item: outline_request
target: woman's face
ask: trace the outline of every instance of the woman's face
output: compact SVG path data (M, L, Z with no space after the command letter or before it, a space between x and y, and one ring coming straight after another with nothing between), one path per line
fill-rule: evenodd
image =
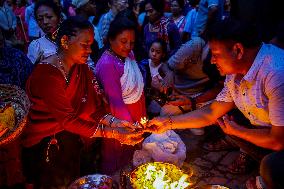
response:
M145 6L145 11L149 19L149 22L153 24L154 23L160 19L161 15L159 12L154 9L150 3L147 3Z
M41 29L48 35L53 33L57 30L60 20L53 10L53 9L47 6L43 5L39 7L36 13L37 19L37 21Z
M161 44L157 42L154 42L151 46L149 52L149 58L152 60L153 64L158 65L161 63L161 60L164 56L164 54Z
M173 0L172 2L171 0L171 11L173 15L180 15L182 12L182 10L177 1Z
M80 64L84 64L86 63L88 58L92 51L91 50L91 46L94 40L94 31L91 29L85 29L81 30L78 30L75 35L68 38L67 44L67 48L65 48L66 57L70 58L74 63Z
M128 57L129 54L134 47L135 39L135 31L133 30L124 30L124 31L116 36L115 39L111 39L109 40L112 51L113 51L118 55L125 58Z

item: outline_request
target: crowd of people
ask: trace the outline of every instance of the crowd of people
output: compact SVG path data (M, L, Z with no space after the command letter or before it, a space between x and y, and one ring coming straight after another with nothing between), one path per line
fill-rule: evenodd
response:
M279 0L270 1L264 0L250 2L239 0L62 0L15 0L0 0L0 138L6 144L0 142L0 187L36 189L45 188L66 188L77 178L97 171L103 174L112 175L131 162L135 150L139 148L145 133L163 133L168 130L177 129L189 129L195 135L203 135L205 126L218 126L224 137L204 144L203 149L210 151L218 151L235 149L240 151L239 157L227 168L231 174L242 174L250 172L254 164L259 165L260 176L246 182L246 188L284 189L283 179L284 121L284 47L284 16L279 15L283 3ZM140 120L146 116L150 121L142 126Z

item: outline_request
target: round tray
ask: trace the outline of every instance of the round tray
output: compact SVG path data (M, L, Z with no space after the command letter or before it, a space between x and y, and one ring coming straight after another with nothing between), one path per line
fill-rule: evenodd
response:
M23 90L17 86L6 84L0 84L0 112L3 113L4 109L9 106L10 106L14 109L15 113L15 124L12 128L8 129L3 133L1 133L0 140L0 145L5 145L16 139L21 133L26 125L28 111L29 113L30 102L24 90ZM6 115L1 115L4 116Z
M96 174L92 175L88 175L80 178L73 182L68 188L69 189L111 189L112 187L112 178L106 175Z

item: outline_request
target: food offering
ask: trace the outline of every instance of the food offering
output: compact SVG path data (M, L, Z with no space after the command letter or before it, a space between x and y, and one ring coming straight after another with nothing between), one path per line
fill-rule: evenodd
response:
M135 169L130 175L130 180L132 185L134 189L139 189L143 188L148 189L185 189L190 188L191 184L189 180L190 175L186 174L176 166L172 164L168 163L156 162L152 162L150 163L144 164Z

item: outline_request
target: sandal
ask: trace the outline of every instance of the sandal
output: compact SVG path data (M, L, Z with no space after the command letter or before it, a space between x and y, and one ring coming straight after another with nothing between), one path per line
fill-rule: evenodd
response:
M256 176L258 177L253 177L247 180L246 183L246 188L249 189L266 189L267 187L265 185L261 176Z
M243 152L240 152L240 154L232 164L228 167L228 171L233 174L242 174L250 172L255 166L256 165L255 160L254 160L247 154Z
M218 140L214 142L205 143L203 146L203 150L204 149L208 151L219 151L230 150L234 150L239 149L239 147L234 145L226 140L226 139L223 138L223 139Z

